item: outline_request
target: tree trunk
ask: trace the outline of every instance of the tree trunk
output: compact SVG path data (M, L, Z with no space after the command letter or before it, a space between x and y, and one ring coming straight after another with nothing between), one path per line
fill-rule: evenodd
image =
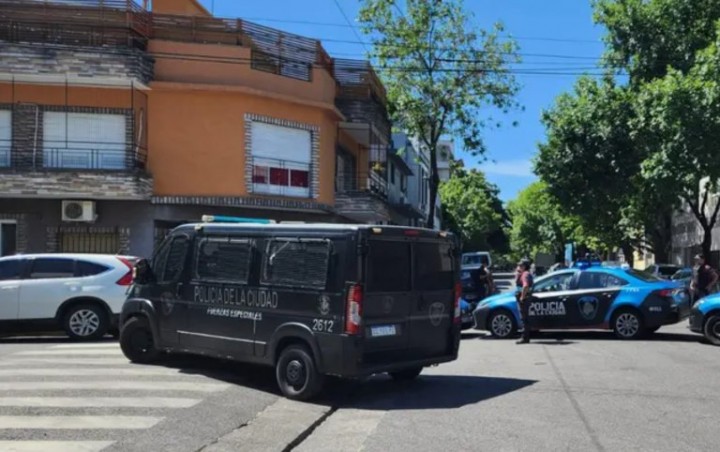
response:
M429 197L429 212L426 224L427 229L433 229L435 220L436 203L439 185L439 178L436 173L431 175L429 186L430 190Z
M703 229L703 240L701 245L702 247L702 253L706 260L706 261L710 262L711 258L712 234L712 227L704 225L702 225Z
M662 263L669 262L671 249L672 249L672 212L666 213L664 212L658 216L656 226L651 230L650 237L650 241L655 260L655 262Z

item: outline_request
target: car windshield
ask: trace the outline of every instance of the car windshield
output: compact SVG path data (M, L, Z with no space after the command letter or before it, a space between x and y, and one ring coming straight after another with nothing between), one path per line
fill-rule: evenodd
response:
M652 274L631 269L626 270L626 272L635 278L645 282L656 282L663 281L662 279Z
M462 257L462 265L465 266L481 265L482 264L489 265L488 255L467 255Z

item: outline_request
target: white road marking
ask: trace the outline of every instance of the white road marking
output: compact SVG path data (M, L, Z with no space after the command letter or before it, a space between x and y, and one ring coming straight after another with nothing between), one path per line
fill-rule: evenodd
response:
M71 357L65 358L49 358L39 357L17 358L9 357L1 361L0 362L0 367L9 366L16 366L26 364L37 364L41 363L46 364L66 364L89 365L114 365L129 364L129 360L123 357L111 358L91 358L83 357L75 358Z
M50 347L52 349L83 349L106 348L119 348L119 344L116 342L108 342L106 343L89 343L67 344L61 344Z
M14 381L10 382L4 382L0 381L0 391L14 391L73 390L77 389L86 390L119 391L186 391L210 393L224 390L230 386L229 384L213 383L191 382L159 381L118 381L114 382L102 381L57 381L19 382Z
M159 417L139 416L120 416L111 415L107 416L0 416L0 429L39 429L48 430L71 429L147 429L153 427L163 419Z
M55 408L104 407L115 408L124 407L151 408L186 408L191 407L201 402L201 399L161 397L0 397L0 407L51 407Z
M114 348L90 349L79 349L35 350L20 351L13 354L12 356L52 356L75 355L122 355L122 350L118 347Z
M170 375L182 375L180 370L176 369L159 367L139 367L137 368L91 368L83 369L55 368L31 368L9 369L0 369L0 377L13 376L119 376ZM187 374L186 376L197 376L194 374Z
M340 409L327 418L313 433L294 450L299 452L348 451L357 451L361 450L365 441L374 431L386 412L382 410Z
M328 411L329 407L293 401L282 398L268 407L246 426L235 430L221 438L216 442L204 448L202 452L241 452L274 451L282 449L282 445L288 444L310 427Z
M31 441L27 440L5 441L0 440L0 450L6 452L99 452L113 444L115 441Z

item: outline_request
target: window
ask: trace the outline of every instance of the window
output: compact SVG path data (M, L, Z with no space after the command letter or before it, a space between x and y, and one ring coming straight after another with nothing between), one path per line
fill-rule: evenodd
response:
M249 277L252 253L252 247L249 241L227 238L209 238L201 241L197 247L196 253L195 278L207 281L223 281L241 284L247 284Z
M573 272L555 274L537 281L533 287L533 292L552 292L569 290L571 281L574 274Z
M415 256L414 260L415 270L415 283L414 285L417 290L452 290L454 286L453 261L450 244L437 243L417 243L415 246Z
M251 129L251 140L253 168L253 190L258 193L281 195L299 197L309 197L312 139L310 131L288 127L284 127L253 121Z
M369 292L402 292L410 290L410 246L407 242L373 241L372 240L367 258L366 280Z
M9 167L10 165L11 148L12 138L12 130L11 111L7 110L0 110L0 167Z
M320 288L324 289L326 285L329 267L329 261L331 246L330 242L325 240L301 241L286 239L279 239L269 241L264 259L262 282L265 284L287 286Z
M164 243L154 258L152 267L158 282L167 283L171 283L178 280L184 267L186 255L189 245L189 238L185 236L175 236Z
M22 261L18 259L8 260L0 262L0 281L19 279L21 273Z
M81 277L94 276L102 273L108 270L109 268L103 265L91 262L85 261L77 261L76 266L76 276Z
M674 266L659 266L658 271L659 275L666 278L670 277L676 273L681 268Z
M126 138L127 128L125 115L84 113L45 112L43 116L43 151L44 167L50 168L111 169L119 170L127 168L127 153Z
M16 254L17 250L17 224L13 221L0 221L0 256L6 256Z
M38 258L33 260L31 264L30 279L40 279L63 278L67 278L74 277L75 273L75 263L72 259L56 258Z
M578 282L578 289L599 289L622 286L628 283L627 282L610 274L598 272L584 272L580 274Z
M655 282L662 281L664 280L652 274L635 270L633 269L627 269L626 273L644 282Z

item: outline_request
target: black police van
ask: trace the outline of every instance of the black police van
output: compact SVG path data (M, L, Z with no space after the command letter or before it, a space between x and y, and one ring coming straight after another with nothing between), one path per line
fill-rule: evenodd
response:
M174 229L157 249L151 261L137 262L134 284L122 310L120 344L124 355L134 362L145 363L157 360L162 352L185 352L275 366L277 383L287 398L307 399L320 392L325 375L353 378L386 372L397 380L413 380L425 367L457 359L460 338L459 281L459 247L453 235L425 229L387 226L328 224L259 224L240 219L204 217L204 223L183 225Z

